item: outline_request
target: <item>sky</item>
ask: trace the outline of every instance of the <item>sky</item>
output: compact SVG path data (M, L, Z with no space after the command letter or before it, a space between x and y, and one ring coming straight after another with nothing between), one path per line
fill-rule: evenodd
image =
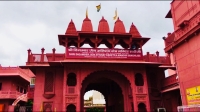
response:
M92 22L94 32L97 31L99 22L103 15L108 22L111 31L113 31L114 23L115 22L113 19L116 8L118 13L119 18L123 21L126 31L128 32L130 28L132 22L137 28L142 36L152 38L143 46L143 52L145 55L148 50L151 54L159 51L161 55L165 55L164 50L164 42L162 37L167 35L168 32L173 32L173 26L172 19L166 18L165 17L168 12L170 8L170 1L74 1L9 1L1 1L0 4L1 9L0 12L0 64L3 66L21 66L26 64L27 58L27 51L30 47L33 53L41 53L41 48L45 47L45 53L51 53L53 48L56 48L56 53L64 53L64 47L59 45L58 40L58 34L64 34L71 19L73 20L77 30L81 30L82 22L86 15L86 10L88 7L88 15ZM101 3L101 11L97 13L96 6Z

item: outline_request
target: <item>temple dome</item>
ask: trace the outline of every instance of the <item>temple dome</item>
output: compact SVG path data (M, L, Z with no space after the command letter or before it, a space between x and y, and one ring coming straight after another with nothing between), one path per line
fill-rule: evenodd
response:
M65 33L66 34L73 34L77 33L77 31L73 21L72 22L72 18L70 22L68 25L68 27Z
M126 33L125 28L123 23L119 18L119 16L117 20L115 23L114 27L114 31L112 32L119 33Z
M103 16L102 18L99 22L98 28L98 32L109 32L109 26L107 20L103 19L105 18Z
M90 19L86 16L86 17L83 21L81 31L85 31L92 32L93 30L92 24Z
M132 25L131 25L129 33L133 34L132 35L132 37L142 37L134 24L132 22Z

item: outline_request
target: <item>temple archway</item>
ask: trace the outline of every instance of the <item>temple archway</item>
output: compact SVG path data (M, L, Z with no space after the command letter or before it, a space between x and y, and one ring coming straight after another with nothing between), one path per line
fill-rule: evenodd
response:
M133 102L132 97L128 97L133 95L129 91L130 87L131 89L131 84L127 78L123 75L120 73L113 71L103 70L105 71L97 71L90 74L82 81L81 96L81 110L84 110L84 99L83 97L85 93L86 92L90 90L96 90L100 92L104 95L106 104L106 112L126 111L130 111L133 110L131 104Z

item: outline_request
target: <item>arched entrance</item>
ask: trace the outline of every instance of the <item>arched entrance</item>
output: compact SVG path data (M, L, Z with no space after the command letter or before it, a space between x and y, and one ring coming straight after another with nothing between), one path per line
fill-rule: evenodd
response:
M115 112L130 111L134 110L131 108L134 106L131 106L133 101L132 102L132 97L128 97L131 96L132 96L132 92L130 92L131 85L129 81L125 76L120 73L114 71L110 71L104 70L106 71L100 71L94 72L90 74L82 81L81 96L81 110L84 110L84 102L83 97L85 93L86 92L90 90L96 90L100 92L105 96L106 106L106 112Z

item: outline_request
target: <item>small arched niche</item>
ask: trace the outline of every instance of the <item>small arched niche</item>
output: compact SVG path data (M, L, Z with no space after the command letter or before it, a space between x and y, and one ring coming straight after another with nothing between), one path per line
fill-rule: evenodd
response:
M136 73L135 76L135 85L138 86L144 86L144 82L142 74L138 73Z
M76 86L77 82L76 78L76 74L74 73L69 73L67 76L67 85L70 86Z
M66 112L76 112L76 106L73 104L69 104L66 108Z
M146 105L143 103L139 103L138 106L138 112L147 112Z

